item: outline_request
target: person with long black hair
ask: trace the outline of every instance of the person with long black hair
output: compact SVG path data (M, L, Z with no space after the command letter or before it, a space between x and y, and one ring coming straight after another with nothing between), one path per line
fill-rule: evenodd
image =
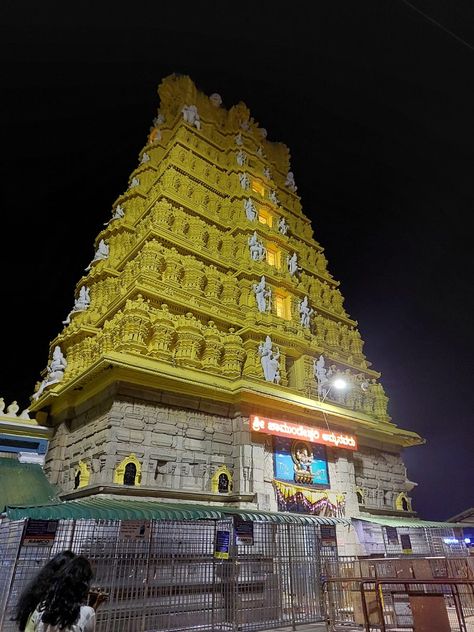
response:
M95 609L86 605L93 573L89 562L84 556L76 556L65 565L63 569L52 578L50 587L44 599L38 605L28 622L27 630L31 630L35 632L95 632Z
M46 563L24 590L21 595L17 604L15 620L16 620L20 631L24 631L30 616L35 610L38 605L45 599L46 595L50 588L53 577L70 561L76 556L72 551L66 550L59 553Z

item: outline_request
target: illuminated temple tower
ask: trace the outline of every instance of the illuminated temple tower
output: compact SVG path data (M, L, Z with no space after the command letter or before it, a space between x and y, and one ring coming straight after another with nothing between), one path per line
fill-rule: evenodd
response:
M408 481L400 450L421 441L419 435L396 427L387 413L387 399L377 373L366 359L357 325L344 309L338 282L329 274L326 258L302 209L285 144L270 142L242 102L226 111L219 96L200 93L188 77L172 75L159 86L160 109L126 190L113 204L112 216L90 247L91 262L71 297L72 310L62 331L51 344L50 359L34 395L30 410L48 412L48 424L55 427L44 467L50 480L62 490L64 499L101 493L244 507L268 511L300 511L329 516L411 512L409 492L414 484ZM345 379L346 389L338 392L334 379Z

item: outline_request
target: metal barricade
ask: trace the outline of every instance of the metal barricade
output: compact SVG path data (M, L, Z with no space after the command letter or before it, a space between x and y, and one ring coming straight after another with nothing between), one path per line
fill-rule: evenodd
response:
M159 521L60 520L53 539L46 546L24 541L25 522L4 520L0 525L0 629L4 632L13 632L16 628L13 618L15 606L22 591L43 565L60 551L69 549L88 558L94 570L93 588L105 592L109 597L97 611L97 632L154 632L160 630L205 630L221 632L233 630L252 631L320 621L324 618L321 607L320 533L318 525L253 522L251 543L236 544L233 520ZM229 552L221 557L214 555L217 530L229 532Z
M474 628L474 612L472 607L474 594L474 580L454 578L417 580L411 579L364 578L360 577L351 579L341 577L328 579L324 584L324 592L327 611L328 629L332 632L342 630L349 632L358 630L387 632L390 630L416 632L420 630L434 632L471 632Z

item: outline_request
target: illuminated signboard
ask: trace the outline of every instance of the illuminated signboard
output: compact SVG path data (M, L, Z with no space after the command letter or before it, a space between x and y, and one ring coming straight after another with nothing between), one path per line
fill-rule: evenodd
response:
M250 415L250 427L252 431L267 434L294 439L301 439L328 446L345 448L352 450L357 450L357 441L355 436L335 431L326 430L321 428L266 418L254 415Z

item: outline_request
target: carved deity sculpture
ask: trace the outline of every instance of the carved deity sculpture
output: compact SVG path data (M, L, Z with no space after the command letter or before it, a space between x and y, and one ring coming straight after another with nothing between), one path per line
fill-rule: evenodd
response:
M274 190L272 190L269 195L269 198L272 203L278 206L279 202L276 191Z
M297 256L298 255L294 252L291 256L287 255L287 262L288 270L291 276L295 275L299 270L300 269L298 265Z
M310 328L310 319L315 310L309 307L308 302L308 298L306 295L302 301L301 301L299 306L300 320L301 324L305 327Z
M19 407L16 400L14 400L7 408L6 414L10 416L14 416L16 417L19 410Z
M109 247L102 238L99 243L93 259L91 263L85 270L87 271L91 269L92 264L98 261L108 259L109 255Z
M243 139L241 133L239 132L237 136L235 138L235 142L238 146L242 146L243 144Z
M251 199L252 198L246 198L248 199L243 202L247 219L250 221L255 221L257 217L257 212L255 207Z
M278 221L278 229L281 234L286 235L287 235L289 228L288 224L283 216L280 216L279 220Z
M134 188L140 185L140 181L138 177L134 176L131 181L129 186L129 190L130 189Z
M33 394L32 399L37 400L48 386L59 382L63 379L65 370L67 366L67 362L58 344L56 345L53 351L53 356L50 364L48 365L46 378L39 384L37 391Z
M183 117L184 121L200 130L201 126L199 114L196 105L185 105L182 110Z
M109 224L112 221L116 219L120 219L124 217L125 215L123 207L119 204L120 205L117 205L113 212L111 219L107 222L104 223L105 226Z
M250 185L250 180L247 174L245 173L241 173L240 175L239 173L239 178L240 184L242 189L247 190L249 189Z
M153 121L153 125L156 127L163 124L165 121L165 117L163 114L159 113L155 118Z
M256 231L254 231L253 235L250 236L248 240L249 247L252 260L257 261L261 261L265 257L266 253L266 249L263 245L258 239Z
M327 395L329 391L329 378L332 373L331 369L327 370L325 367L325 360L322 354L318 359L319 360L314 359L313 366L313 372L314 376L318 383L318 395L319 399L324 399Z
M264 166L263 174L265 178L270 179L271 179L272 176L270 168L266 166L265 168Z
M80 289L79 297L75 301L73 308L67 317L63 324L69 324L71 315L76 312L86 311L90 304L90 291L88 287L82 286Z
M247 157L245 153L241 149L236 155L236 160L238 165L241 166L245 165L247 161Z
M149 161L150 161L150 157L148 153L146 152L144 152L140 161L140 164L143 164Z
M295 183L294 176L293 172L289 171L286 178L285 184L292 192L296 192L297 191L297 187Z
M266 286L266 281L265 276L262 276L259 283L253 285L257 306L259 312L266 312L270 311L271 307L271 299L272 295L271 288Z
M209 99L212 105L216 108L220 107L220 106L222 103L222 99L221 95L217 93L214 93L210 95Z
M280 380L279 361L280 353L278 349L274 352L271 338L267 335L264 343L260 344L258 349L265 380L271 382L279 384Z

